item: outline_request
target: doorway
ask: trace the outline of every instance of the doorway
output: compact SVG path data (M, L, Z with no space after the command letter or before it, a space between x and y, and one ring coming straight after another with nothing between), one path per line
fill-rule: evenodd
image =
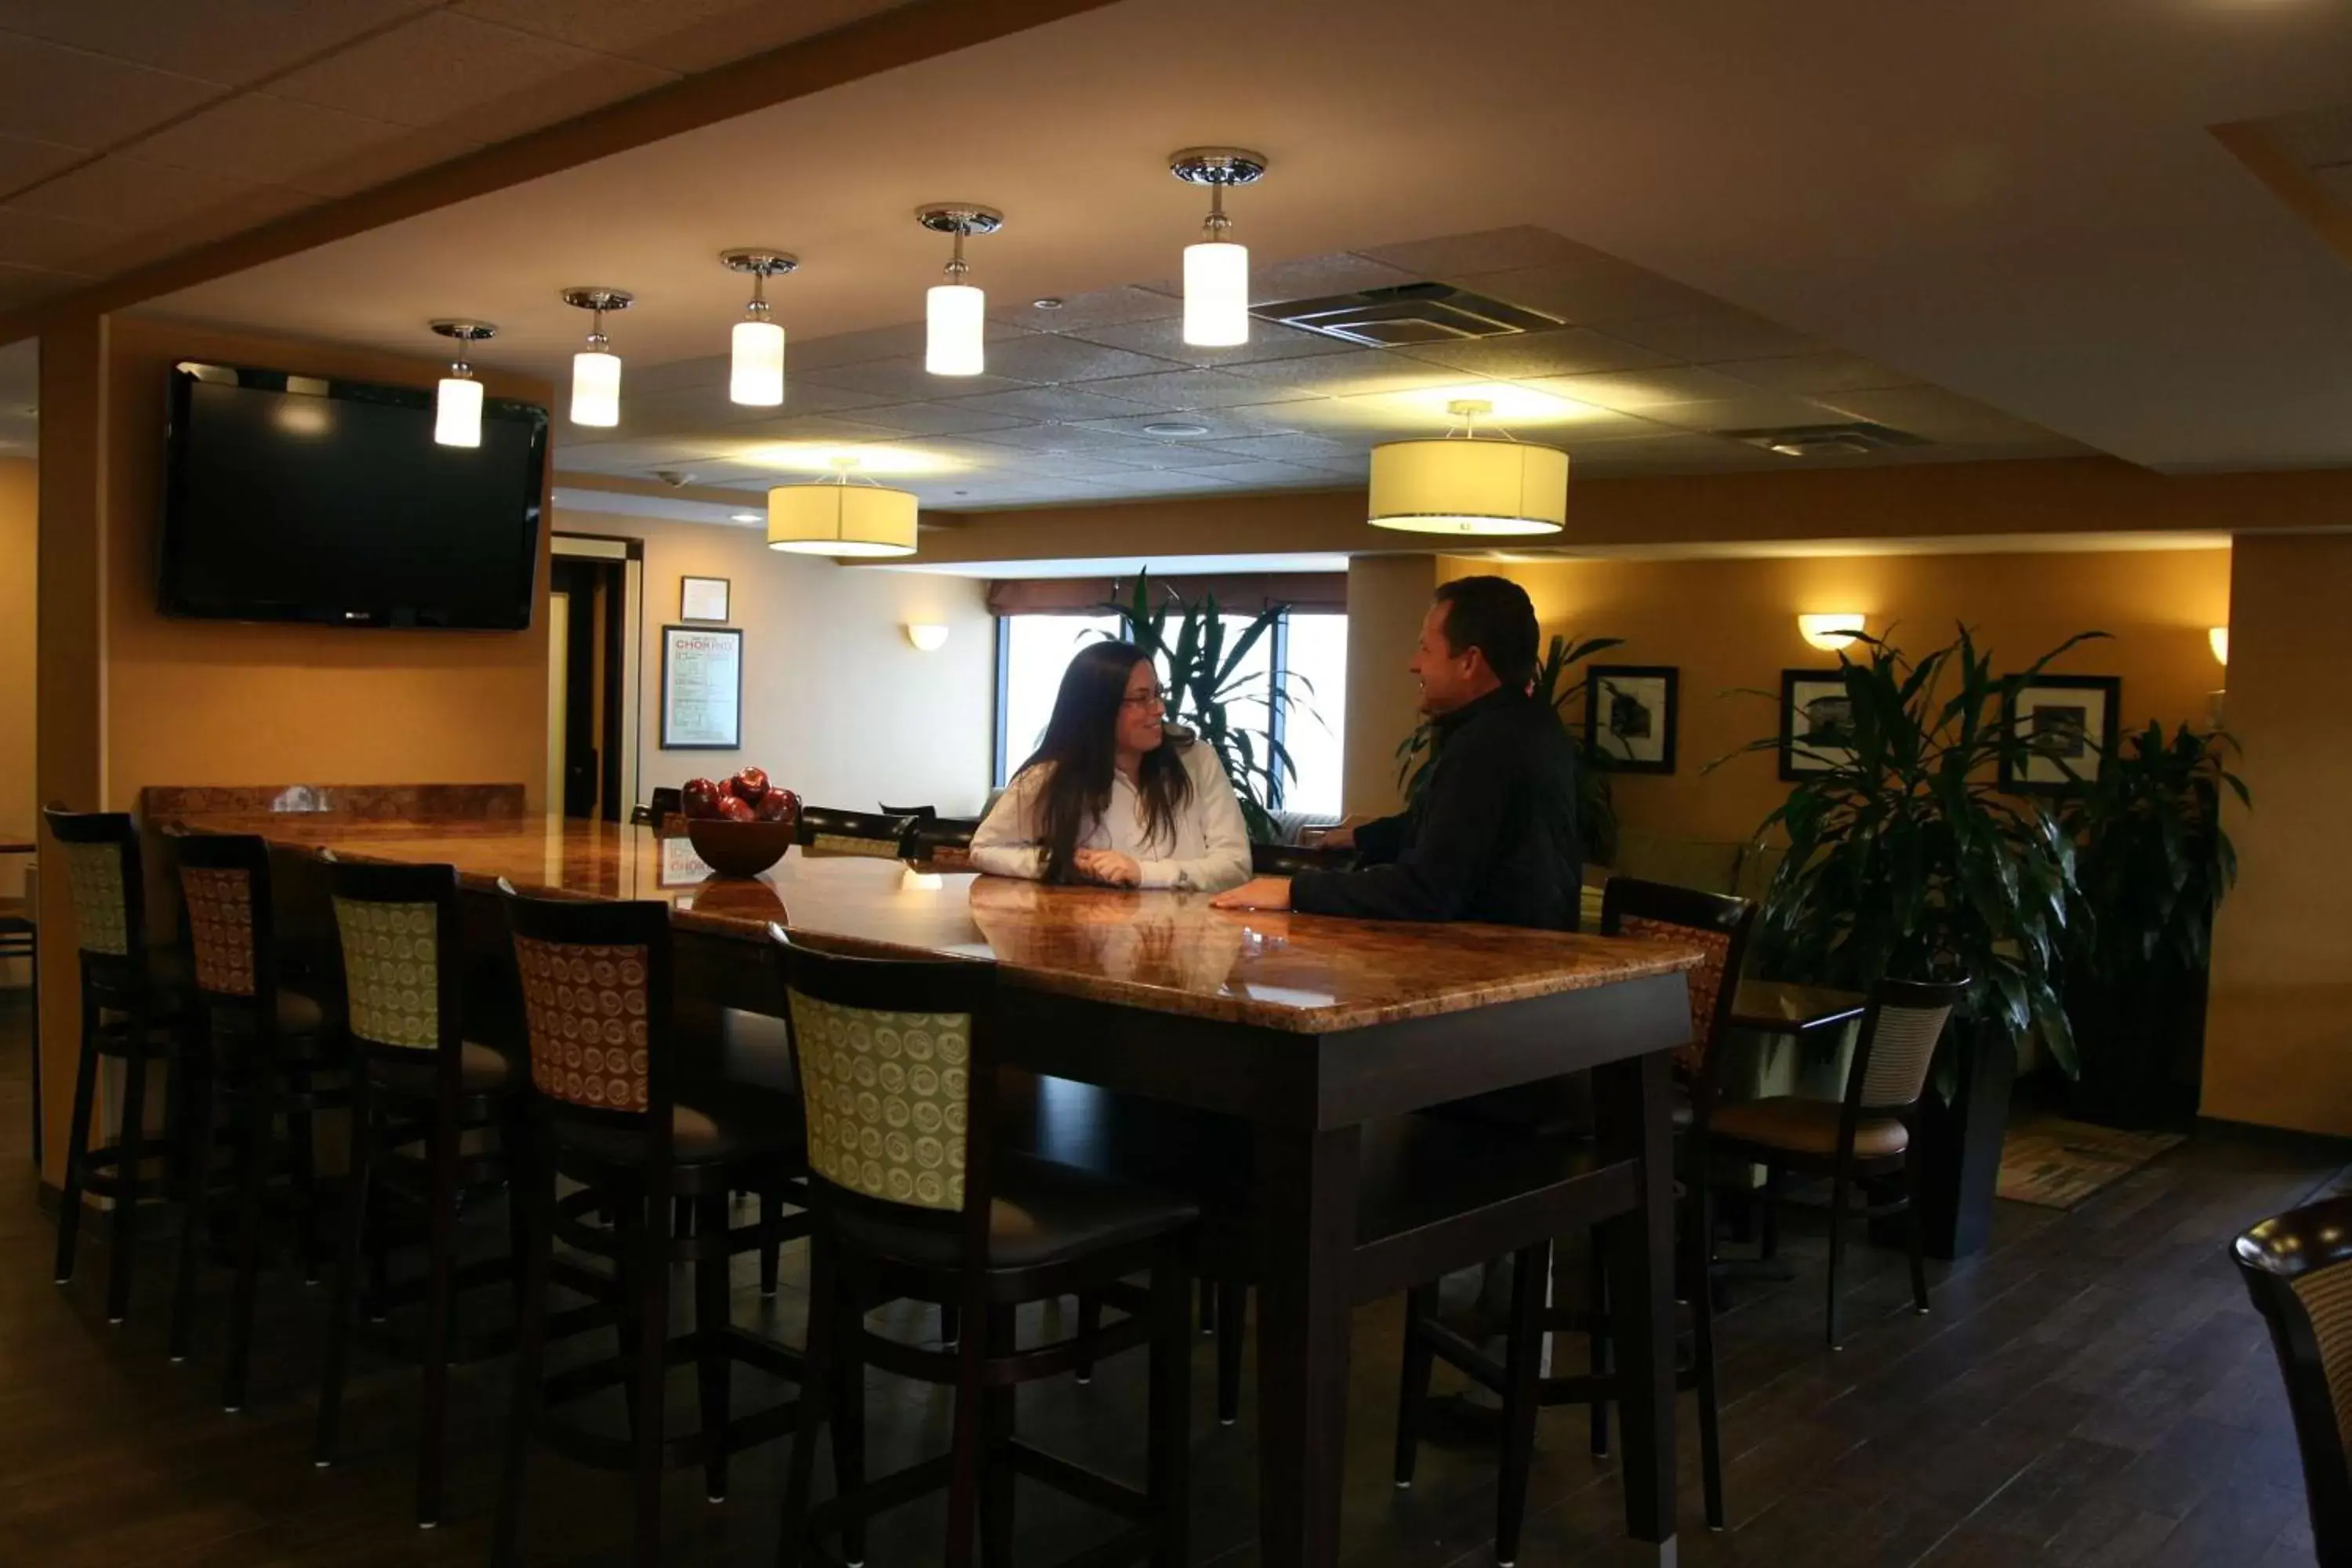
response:
M635 785L638 598L642 573L641 544L633 541L558 536L554 542L550 596L549 807L568 817L621 822L627 819Z

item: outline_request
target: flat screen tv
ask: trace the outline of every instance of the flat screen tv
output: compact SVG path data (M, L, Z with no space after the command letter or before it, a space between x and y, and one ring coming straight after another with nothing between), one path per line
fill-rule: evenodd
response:
M524 629L531 620L549 421L543 407L486 397L478 447L436 445L431 391L184 361L170 373L167 478L160 536L161 606L168 616L378 627Z

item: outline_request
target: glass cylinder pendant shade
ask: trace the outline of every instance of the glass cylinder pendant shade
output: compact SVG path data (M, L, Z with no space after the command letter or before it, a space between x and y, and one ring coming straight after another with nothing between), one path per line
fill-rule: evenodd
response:
M592 350L575 353L573 360L573 383L571 413L571 422L583 426L613 427L618 424L622 360L610 353Z
M926 370L932 374L958 376L981 374L984 367L984 290L970 285L944 284L932 287L928 290Z
M773 406L784 402L785 329L767 320L747 320L737 322L732 329L732 350L730 399L738 405Z
M1227 241L1203 241L1185 247L1183 271L1184 306L1182 341L1191 346L1239 346L1249 342L1249 293L1247 247Z
M481 383L469 377L451 376L441 379L436 388L435 439L438 445L465 447L480 447L483 393Z
M913 554L916 549L919 501L914 493L869 485L824 482L778 487L768 491L768 539L770 548L787 552L843 557L883 557Z
M1397 531L1472 536L1536 535L1559 531L1564 524L1569 470L1569 454L1556 447L1508 440L1451 438L1393 442L1375 447L1370 460L1370 523Z

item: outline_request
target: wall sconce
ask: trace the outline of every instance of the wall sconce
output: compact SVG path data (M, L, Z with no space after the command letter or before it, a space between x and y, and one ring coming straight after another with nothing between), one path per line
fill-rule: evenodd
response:
M2229 626L2225 625L2209 628L2208 637L2210 648L2216 661L2226 668L2229 661Z
M938 650L948 639L949 628L946 625L935 623L908 623L904 628L908 640L916 649L926 653Z
M1838 651L1849 647L1857 637L1867 633L1867 617L1860 612L1832 612L1800 615L1797 618L1800 630L1804 640L1813 647L1826 651Z

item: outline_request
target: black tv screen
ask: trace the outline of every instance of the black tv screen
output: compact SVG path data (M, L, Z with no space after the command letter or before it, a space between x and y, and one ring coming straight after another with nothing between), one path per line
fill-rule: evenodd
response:
M549 419L544 408L486 397L478 447L436 445L432 391L184 362L170 375L167 480L160 538L161 606L167 615L254 621L295 621L357 626L523 629L531 619Z

